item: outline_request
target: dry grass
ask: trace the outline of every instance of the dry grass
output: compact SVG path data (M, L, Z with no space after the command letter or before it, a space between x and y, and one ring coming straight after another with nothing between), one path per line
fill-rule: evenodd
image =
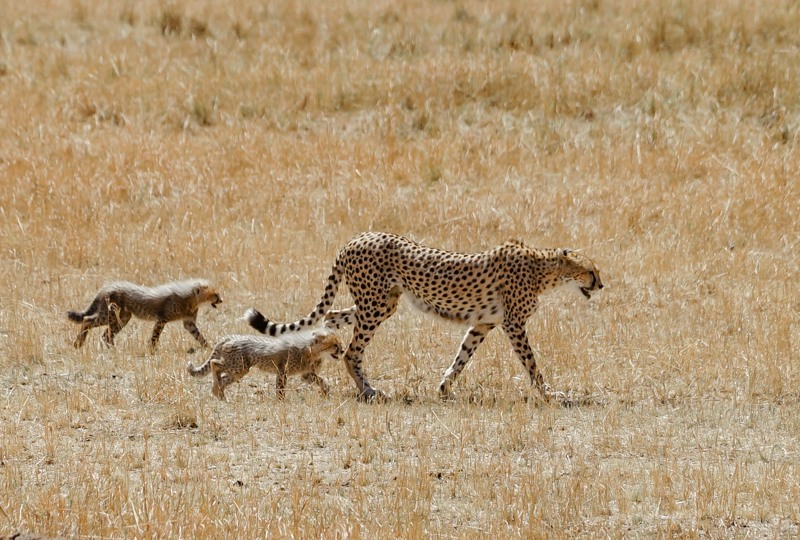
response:
M20 530L78 537L256 538L261 537L780 537L800 534L800 348L798 267L800 58L800 12L795 1L427 1L233 2L93 1L9 2L0 2L0 520L0 535ZM563 293L548 297L528 328L547 382L579 399L572 409L538 403L504 336L492 334L457 384L455 403L438 402L435 387L459 343L461 330L403 308L382 327L366 356L372 382L395 398L387 404L359 405L343 365L323 368L334 392L326 399L291 378L285 404L275 401L272 377L251 375L221 404L183 372L191 339L179 326L167 326L155 356L145 352L150 326L133 321L108 351L95 331L82 351L69 346L77 328L64 317L67 308L84 308L103 281L117 277L150 284L186 277L206 277L219 285L226 303L202 314L198 325L209 338L246 329L238 317L250 305L281 321L305 314L316 302L338 246L367 229L394 231L432 245L465 251L482 250L514 236L541 247L566 246L585 250L601 266L606 289L590 302Z

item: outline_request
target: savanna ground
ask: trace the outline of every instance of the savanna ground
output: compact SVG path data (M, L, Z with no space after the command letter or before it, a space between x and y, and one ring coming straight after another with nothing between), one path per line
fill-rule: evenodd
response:
M232 2L1 1L0 22L0 535L23 531L83 538L360 537L785 537L800 534L800 384L799 263L800 7L795 1L424 1ZM440 403L435 387L458 347L463 330L402 307L367 349L366 368L374 385L392 396L387 404L360 405L343 365L326 365L321 373L333 386L330 398L291 378L285 403L275 402L274 379L256 372L228 391L228 404L211 397L209 379L188 379L184 364L205 357L179 324L168 325L156 354L146 352L151 324L133 320L108 350L95 330L80 351L70 345L78 328L64 318L66 309L85 308L103 281L121 278L148 284L204 276L218 285L225 303L201 313L199 325L208 338L249 330L239 317L251 305L278 321L307 314L319 297L338 247L364 229L396 232L426 244L461 251L480 251L514 237L534 246L579 248L596 261L607 287L590 301L566 291L547 296L527 328L547 383L573 398L573 407L542 403L501 332L491 334L455 386L456 401ZM349 305L345 289L336 305Z

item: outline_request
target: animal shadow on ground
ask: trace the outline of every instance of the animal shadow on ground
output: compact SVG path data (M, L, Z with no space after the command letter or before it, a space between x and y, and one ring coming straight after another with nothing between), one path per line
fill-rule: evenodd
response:
M548 396L551 402L565 408L582 407L589 407L596 406L601 407L607 405L607 400L600 397L587 394L582 395L557 391L558 392L550 392ZM537 398L541 401L543 399Z
M394 403L408 405L463 403L485 407L490 407L520 403L527 403L532 402L540 406L547 405L559 406L564 408L583 407L602 407L607 405L607 399L589 394L577 394L570 392L548 392L548 399L543 398L540 394L535 394L520 396L507 396L494 393L484 392L479 389L460 397L456 396L452 399L444 401L437 396L419 395L412 392L402 392L392 396L382 395L377 398L364 402L369 404L380 403ZM353 394L354 398L359 399L358 394Z

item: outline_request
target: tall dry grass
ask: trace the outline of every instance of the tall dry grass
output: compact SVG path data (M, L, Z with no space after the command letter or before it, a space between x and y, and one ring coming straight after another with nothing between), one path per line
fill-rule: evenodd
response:
M498 2L102 2L0 2L0 517L0 535L20 530L76 537L585 537L783 537L800 532L798 225L800 8L792 1ZM461 251L483 250L514 236L534 246L567 246L584 250L601 268L606 288L590 302L562 293L547 297L527 327L547 383L580 399L572 409L538 403L504 335L491 334L457 384L455 403L439 403L434 388L457 348L462 330L402 308L381 329L366 354L366 368L374 384L395 398L386 404L358 405L343 365L323 368L334 389L329 399L291 379L285 403L276 402L271 378L252 374L222 404L182 372L191 338L179 327L167 327L156 355L147 354L148 325L134 321L119 335L117 349L104 349L96 331L81 351L69 346L77 329L63 317L66 309L85 307L104 280L122 278L150 284L186 277L205 277L217 283L226 303L202 313L198 325L209 338L248 330L238 317L250 305L279 320L293 320L315 305L337 249L352 235L367 229L393 231L428 244Z

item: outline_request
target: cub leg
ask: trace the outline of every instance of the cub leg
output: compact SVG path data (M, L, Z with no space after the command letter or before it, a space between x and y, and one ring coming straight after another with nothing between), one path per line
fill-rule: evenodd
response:
M276 377L276 394L278 399L280 400L284 399L285 389L287 381L287 376L286 372L284 368L279 367Z
M303 374L302 378L306 383L310 384L314 384L318 385L321 390L323 394L327 396L329 393L329 387L325 380L314 372Z
M107 331L104 334L104 340L109 347L114 347L114 338L127 324L131 320L132 313L126 309L120 309L112 304L109 310Z
M208 348L209 346L207 341L201 333L196 325L195 319L187 319L183 321L183 325L186 330L200 343L203 348Z
M216 360L211 360L210 368L212 379L212 394L222 401L226 401L224 393L224 389L228 382L229 377L221 378L221 368L220 363Z
M161 334L164 328L168 321L162 319L158 319L155 324L153 330L150 341L150 346L151 350L155 349Z
M73 343L74 348L80 348L84 343L90 329L100 326L102 326L106 323L98 321L98 318L92 318L94 319L86 320L82 323L78 334Z

